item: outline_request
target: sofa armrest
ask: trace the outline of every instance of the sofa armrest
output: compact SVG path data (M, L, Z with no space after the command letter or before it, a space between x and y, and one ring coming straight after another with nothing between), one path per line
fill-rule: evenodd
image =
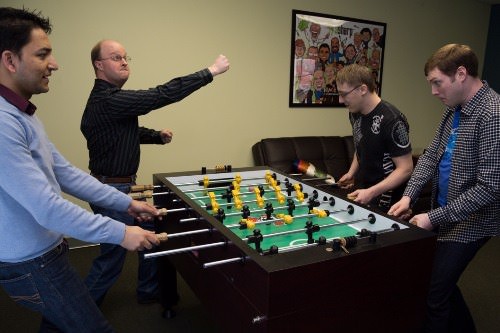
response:
M252 147L252 153L254 161L255 166L261 166L266 165L264 157L262 151L262 143L260 142L256 142Z

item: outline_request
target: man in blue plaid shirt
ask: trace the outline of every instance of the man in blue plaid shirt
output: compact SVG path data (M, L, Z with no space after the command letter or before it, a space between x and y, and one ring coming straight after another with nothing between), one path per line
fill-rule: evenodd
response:
M391 207L389 214L399 216L407 212L426 183L431 179L433 186L433 201L429 213L419 214L410 219L410 223L422 228L436 231L438 235L435 258L427 303L427 319L425 325L425 332L476 332L473 319L457 285L459 278L475 255L490 238L499 234L500 228L500 96L478 77L478 60L473 51L466 45L450 44L442 47L431 56L425 65L425 74L431 86L432 94L437 97L445 104L446 108L433 140L419 160L400 201Z

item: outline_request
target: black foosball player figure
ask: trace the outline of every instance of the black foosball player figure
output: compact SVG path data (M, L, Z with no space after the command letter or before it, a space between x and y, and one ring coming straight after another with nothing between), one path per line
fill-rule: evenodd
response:
M327 242L327 240L325 236L320 236L318 239L317 243L319 244L317 245L325 245Z
M278 246L274 245L271 245L269 249L263 252L264 255L271 255L276 254L280 251L279 250Z
M288 206L287 210L289 215L292 216L293 216L293 213L296 207L295 203L292 199L288 199L287 202L287 208Z
M248 218L251 214L250 210L248 205L244 205L242 208L241 213L242 211L242 218L244 219Z
M259 185L258 188L260 196L264 196L265 192L265 190L263 186L261 185Z
M252 236L248 236L247 239L248 237L247 243L250 244L252 243L255 244L255 248L257 252L262 253L261 243L263 240L263 236L260 230L261 229L254 229L253 234Z
M319 207L320 205L319 199L318 201L317 198L311 197L309 197L308 202L308 207L310 212L314 207Z
M220 207L217 211L217 212L214 216L219 222L223 223L224 220L226 216L224 210L221 208Z
M231 189L227 188L225 194L224 192L221 196L222 199L226 199L226 201L228 204L231 203L232 199L232 193ZM227 208L230 209L233 207L230 205L228 205Z
M360 237L366 237L370 235L370 231L365 228L361 229L361 231L357 232L357 235Z
M265 209L266 217L267 220L271 220L272 219L272 215L274 211L274 209L272 203L266 203Z
M315 242L313 238L313 233L319 231L320 229L319 225L315 224L314 226L313 223L311 220L307 220L305 228L306 228L306 233L308 238L307 243L310 244L314 243Z
M289 179L286 179L285 184L286 191L288 196L290 197L293 191L295 190L293 186L288 180Z

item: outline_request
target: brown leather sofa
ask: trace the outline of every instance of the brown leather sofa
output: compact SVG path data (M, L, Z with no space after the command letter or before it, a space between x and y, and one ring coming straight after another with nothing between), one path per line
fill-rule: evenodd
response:
M337 180L348 171L354 154L353 136L303 136L301 137L289 137L267 138L262 139L252 146L252 155L256 166L268 166L274 168L287 174L295 173L294 166L294 161L300 159L312 163L316 168L330 174ZM430 207L431 188L429 183L421 193L419 199L413 208L413 213L419 213L428 211ZM414 156L414 166L419 157Z

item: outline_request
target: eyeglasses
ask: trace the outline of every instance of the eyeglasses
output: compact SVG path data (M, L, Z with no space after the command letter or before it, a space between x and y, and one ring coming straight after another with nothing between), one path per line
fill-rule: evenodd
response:
M359 85L355 87L354 88L347 92L340 92L339 90L339 96L343 98L347 97L350 94L355 90L361 87L361 85Z
M107 58L102 58L97 60L111 60L115 62L122 62L120 61L125 60L125 62L130 62L131 60L132 59L128 56L113 55Z

